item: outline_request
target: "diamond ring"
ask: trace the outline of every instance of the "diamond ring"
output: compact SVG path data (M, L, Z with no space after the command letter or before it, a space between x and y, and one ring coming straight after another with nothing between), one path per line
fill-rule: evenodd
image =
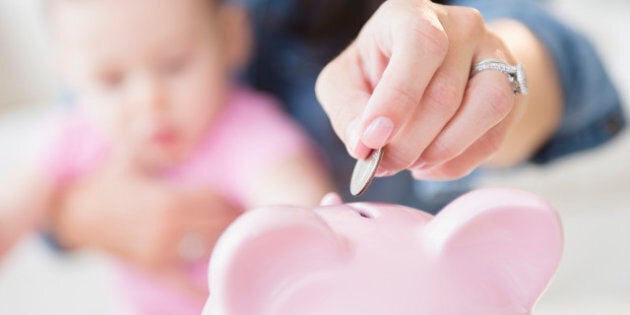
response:
M514 95L520 95L518 94L527 95L528 92L526 76L522 64L520 64L513 66L506 63L502 61L495 59L487 59L477 63L473 66L472 75L485 70L496 70L504 73L508 75L508 78L513 88Z

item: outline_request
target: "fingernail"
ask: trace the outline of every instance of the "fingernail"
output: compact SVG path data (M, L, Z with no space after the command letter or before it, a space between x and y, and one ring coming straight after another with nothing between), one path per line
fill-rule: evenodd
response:
M411 173L413 178L414 177L416 179L423 179L427 178L431 176L431 170L429 169L420 169L418 170L413 170Z
M417 170L413 170L415 171L411 171L411 174L413 178L418 180L423 178L422 174Z
M359 120L357 119L359 118L355 118L346 126L345 133L345 140L349 143L351 143L352 137L353 139L354 132L357 126Z
M387 142L393 131L394 127L392 120L386 117L378 117L368 126L362 136L361 141L368 147L374 149L378 149L384 146Z
M358 141L358 133L356 132L356 128L358 124L358 119L353 119L347 126L345 130L345 133L346 145L350 155L354 157L356 156L355 151L356 145Z
M376 172L375 171L375 176L378 177L383 177L388 176L388 172L389 173L387 170L383 169L379 166Z
M413 165L408 168L410 169L421 169L427 166L427 165L426 161L421 158L417 160Z

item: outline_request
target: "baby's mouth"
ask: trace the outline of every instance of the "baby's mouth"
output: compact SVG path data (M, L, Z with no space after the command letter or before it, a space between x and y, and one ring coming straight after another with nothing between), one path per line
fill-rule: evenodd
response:
M172 128L170 129L164 128L153 133L150 138L150 141L161 146L170 146L175 145L179 137L177 132L173 129Z

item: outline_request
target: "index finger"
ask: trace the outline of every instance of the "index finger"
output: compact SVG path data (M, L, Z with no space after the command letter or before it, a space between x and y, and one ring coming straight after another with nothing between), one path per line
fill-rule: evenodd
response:
M317 97L330 120L333 128L338 137L344 142L350 155L357 158L364 154L367 155L368 151L356 153L355 146L359 141L358 136L352 139L347 131L352 126L354 121L358 118L368 102L370 95L370 89L362 73L361 64L357 50L356 43L352 43L345 51L327 65L321 72L317 80L315 88Z
M385 145L407 122L414 110L419 104L430 81L444 59L448 50L448 39L437 17L431 16L416 17L413 21L406 24L400 24L400 31L393 27L387 36L391 36L391 56L381 78L377 84L360 119L357 130L352 131L359 134L362 144L371 149L378 149Z

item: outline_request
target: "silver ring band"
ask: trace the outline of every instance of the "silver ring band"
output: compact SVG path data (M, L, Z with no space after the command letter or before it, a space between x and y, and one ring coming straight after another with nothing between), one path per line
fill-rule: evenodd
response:
M472 75L485 70L495 70L499 71L508 75L508 78L513 88L514 95L527 95L528 92L526 76L522 64L520 64L513 66L506 63L502 61L495 59L485 59L478 63L473 66Z

